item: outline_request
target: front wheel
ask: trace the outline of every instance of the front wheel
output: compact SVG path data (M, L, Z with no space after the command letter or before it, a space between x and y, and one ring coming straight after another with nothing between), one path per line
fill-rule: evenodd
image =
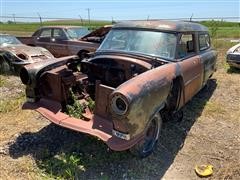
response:
M138 157L143 158L147 157L148 156L153 152L154 148L157 143L162 125L162 120L160 114L161 113L156 113L153 117L149 122L146 128L144 139L139 142L130 149L131 153Z
M1 73L9 73L11 69L9 63L3 58L5 57L0 56L0 69Z

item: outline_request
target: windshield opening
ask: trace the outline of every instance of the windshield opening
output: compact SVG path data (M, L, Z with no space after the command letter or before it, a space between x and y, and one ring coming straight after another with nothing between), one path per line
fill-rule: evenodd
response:
M0 46L4 46L12 44L22 44L16 37L8 35L0 35Z
M142 30L138 30L118 29L113 29L115 30L111 30L99 48L98 51L123 51L148 55L168 59L170 60L175 58L175 54L176 46L177 39L176 34L163 32L148 31Z
M82 28L83 27L79 28L68 28L66 31L68 35L71 39L78 39L90 33L90 31L86 28Z

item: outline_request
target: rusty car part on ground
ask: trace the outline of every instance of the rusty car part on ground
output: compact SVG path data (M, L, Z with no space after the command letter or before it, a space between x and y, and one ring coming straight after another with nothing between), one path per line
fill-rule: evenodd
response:
M23 66L27 64L33 63L50 59L54 58L54 57L47 49L40 47L33 47L22 44L16 37L6 34L0 34L0 67L1 71L5 72L9 72L11 70L15 71Z
M106 25L95 30L91 32L85 27L77 26L48 26L42 27L35 32L31 37L18 37L21 42L28 45L33 46L39 46L43 47L47 49L56 57L60 57L72 55L81 55L81 50L88 52L95 52L99 45L102 41L107 33L111 29L112 25Z
M27 102L24 104L23 109L33 109L39 112L49 120L59 125L64 127L96 136L103 140L112 149L118 151L130 149L135 154L141 157L145 157L151 153L159 137L160 130L162 125L162 118L171 117L199 91L206 83L216 69L216 59L217 55L216 51L212 49L208 29L200 24L189 22L167 21L132 21L116 24L109 33L97 51L92 57L84 59L63 61L59 60L53 63L40 63L27 66L21 71L20 76L22 81L26 86L26 90ZM89 97L95 101L95 107L93 113L86 107L81 119L74 118L66 114L66 106L72 103L69 88L73 92L80 102ZM80 67L80 71L76 66Z
M240 43L238 43L238 44L230 48L227 52L227 57L226 55L227 63L232 67L239 68L240 70Z

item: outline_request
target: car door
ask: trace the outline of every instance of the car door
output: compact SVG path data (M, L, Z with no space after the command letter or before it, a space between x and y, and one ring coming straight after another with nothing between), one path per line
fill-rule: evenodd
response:
M64 31L62 30L64 29L59 28L55 28L54 27L52 36L51 38L51 42L52 50L54 53L55 57L61 57L69 55L68 48L68 39Z
M50 46L51 35L52 31L51 28L46 28L42 29L38 35L39 36L35 36L35 42L36 46L38 46L43 47L47 49L52 53L51 44Z
M203 33L205 32L201 33L198 36L199 49L200 59L204 69L203 78L203 84L201 85L205 85L210 76L213 74L216 69L216 58L217 54L215 50L211 49L210 38L208 33Z
M188 101L201 89L202 81L203 68L200 60L200 56L197 53L197 48L195 38L196 40L196 34L192 33L187 33L189 34L181 34L179 39L178 46L177 55L179 59L180 57L180 62L178 63L180 66L181 72L183 79L183 84L184 100L185 104Z

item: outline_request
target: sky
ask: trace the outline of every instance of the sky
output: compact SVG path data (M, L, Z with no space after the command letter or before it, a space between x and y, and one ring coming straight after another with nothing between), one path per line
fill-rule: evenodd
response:
M146 19L163 19L186 18L190 18L193 14L193 18L223 17L240 17L240 0L0 0L0 15L3 16L20 16L38 16L39 13L42 17L65 18L79 18L88 19L88 13L87 8L90 8L90 19L112 20L112 18L115 20ZM233 21L240 21L240 19L238 18Z

